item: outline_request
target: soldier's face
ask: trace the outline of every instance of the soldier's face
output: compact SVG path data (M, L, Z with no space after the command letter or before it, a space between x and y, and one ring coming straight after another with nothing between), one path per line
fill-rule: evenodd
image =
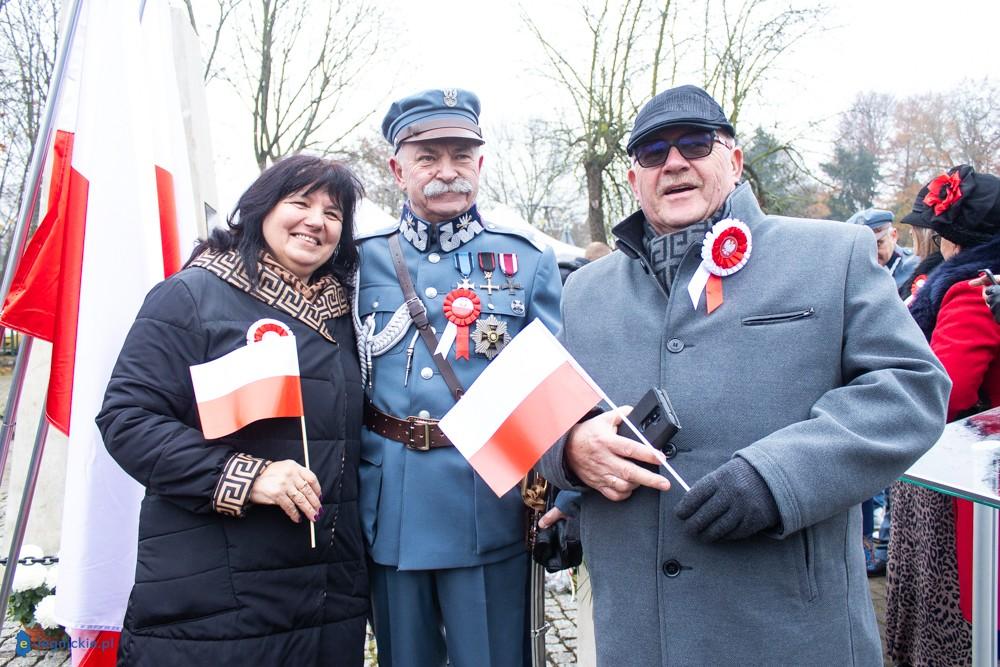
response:
M896 247L898 236L897 231L893 226L887 234L877 240L877 260L880 265L885 266L890 259Z
M684 158L675 146L671 147L664 164L647 168L634 162L628 173L628 180L648 222L660 234L672 233L711 217L721 208L729 194L734 190L742 173L743 163L742 151L737 147L733 149L714 141L711 153L704 157L691 159ZM689 126L669 127L653 136L650 141L661 139L673 140L696 129ZM732 139L725 139L731 145Z
M422 219L434 223L446 221L468 210L475 202L479 187L479 178L483 159L479 152L479 146L475 141L460 139L441 139L425 141L405 142L389 163L398 184L406 194L413 212Z

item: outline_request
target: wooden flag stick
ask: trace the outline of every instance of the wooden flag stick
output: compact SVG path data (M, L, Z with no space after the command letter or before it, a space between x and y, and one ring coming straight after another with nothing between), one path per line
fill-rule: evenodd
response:
M307 469L311 470L310 463L309 452L304 415L301 415L300 419L302 434L304 458L304 464ZM315 524L313 519L309 517L310 541L311 548L316 549Z

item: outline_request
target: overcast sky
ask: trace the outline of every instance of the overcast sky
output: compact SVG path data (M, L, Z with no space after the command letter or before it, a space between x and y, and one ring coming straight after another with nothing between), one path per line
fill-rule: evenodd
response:
M777 128L783 136L798 136L815 122L825 122L800 144L814 161L824 159L837 114L846 109L859 91L874 90L905 96L915 93L952 88L966 78L1000 77L1000 0L831 0L832 9L824 22L827 29L808 36L784 62L782 70L766 84L767 99L750 104L737 131L748 131L758 124ZM465 87L475 91L482 99L484 126L518 122L532 116L552 117L560 113L555 85L539 75L539 49L521 21L518 3L500 0L433 0L385 2L395 25L396 37L387 41L380 50L385 60L353 94L359 101L382 100L381 109L367 121L365 130L375 132L391 99L426 88ZM256 173L249 146L249 119L246 113L220 113L220 109L232 109L235 102L216 82L208 89L221 202L225 208ZM539 25L563 43L586 48L586 35L575 41L571 29L579 11L577 0L553 0L532 2L530 12Z

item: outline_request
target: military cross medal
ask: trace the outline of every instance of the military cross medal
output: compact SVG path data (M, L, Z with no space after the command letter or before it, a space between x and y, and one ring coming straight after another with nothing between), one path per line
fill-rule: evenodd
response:
M506 289L510 295L514 295L516 291L524 288L518 283L513 282L513 278L518 270L518 266L516 253L499 253L499 261L501 270L507 279L505 284L501 286L501 289Z
M478 285L479 289L485 289L488 293L488 308L492 310L496 307L492 303L492 291L502 289L502 287L492 283L492 276L496 268L496 260L494 252L480 252L478 255L478 261L480 268L483 272L486 279L486 285Z
M507 332L507 323L500 320L495 315L491 315L486 318L477 321L472 336L476 343L475 352L482 354L489 360L493 360L512 338Z
M469 279L473 269L471 252L457 252L454 257L455 268L461 275L463 280L455 285L457 289L474 290L475 286Z

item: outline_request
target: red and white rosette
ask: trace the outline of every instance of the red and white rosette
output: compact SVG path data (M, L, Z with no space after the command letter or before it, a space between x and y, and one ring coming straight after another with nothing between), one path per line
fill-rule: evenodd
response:
M469 326L477 320L481 311L481 303L479 297L471 290L463 288L456 288L447 294L444 300L443 309L445 316L449 322L445 329L434 353L446 357L453 343L456 347L455 359L469 359Z
M738 219L728 218L715 223L706 234L702 249L702 262L688 285L688 292L695 309L697 310L702 292L706 293L706 308L709 315L723 303L722 277L734 274L745 266L750 257L752 249L752 238L750 230L747 225Z
M246 336L247 344L252 344L273 336L291 336L293 335L289 326L282 322L274 319L264 318L256 321L248 328Z

